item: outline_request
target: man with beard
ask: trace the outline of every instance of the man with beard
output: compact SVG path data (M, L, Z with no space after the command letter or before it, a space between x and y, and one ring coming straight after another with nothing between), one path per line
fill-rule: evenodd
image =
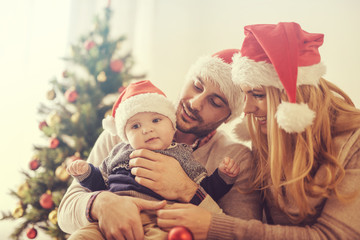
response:
M221 124L229 122L238 116L242 110L242 96L239 87L233 84L231 77L231 70L232 56L240 51L236 49L228 49L216 53L210 56L201 57L189 70L186 82L180 95L176 113L177 129L175 136L175 141L192 145L194 158L202 164L210 174L216 169L220 161L225 157L233 158L239 163L241 171L233 189L217 202L226 214L246 219L261 218L261 211L258 192L245 193L249 186L249 167L252 160L252 154L250 149L243 145L232 141L226 134L218 129ZM63 231L71 233L92 222L98 222L105 239L143 239L143 231L139 212L143 210L154 210L164 207L165 202L156 202L124 196L120 196L106 191L91 193L74 181L64 196L59 207L58 222ZM169 199L208 207L215 204L205 191L188 177L174 158L142 149L132 152L129 164L132 169L131 173L136 176L135 180L140 184ZM89 156L88 161L96 166L106 157L113 146L119 143L120 139L103 131ZM239 203L239 207L231 210L226 203L234 198Z

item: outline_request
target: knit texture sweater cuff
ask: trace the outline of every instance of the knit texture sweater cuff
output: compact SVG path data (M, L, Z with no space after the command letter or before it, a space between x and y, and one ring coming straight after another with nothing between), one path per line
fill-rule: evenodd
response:
M234 239L234 218L229 216L227 216L224 214L213 214L212 217L208 233L207 239L211 240L212 239L220 239L225 240L230 239Z

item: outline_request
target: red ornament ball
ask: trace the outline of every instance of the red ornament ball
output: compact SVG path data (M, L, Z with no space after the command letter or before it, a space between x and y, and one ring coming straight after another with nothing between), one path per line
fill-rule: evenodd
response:
M26 234L29 239L33 239L36 238L37 234L37 230L36 229L32 227L33 228L28 228L26 232Z
M53 137L54 138L50 138L50 144L49 144L51 149L53 149L57 148L60 142L57 138Z
M45 122L47 121L41 121L39 124L39 129L41 130L44 128L42 127L46 127L49 125Z
M96 44L95 42L91 40L87 40L86 42L85 40L84 46L87 51L88 51L93 48Z
M188 228L182 226L178 226L171 229L168 234L168 240L192 240L193 238L192 234Z
M121 71L123 68L123 62L121 60L117 59L118 60L112 60L110 63L110 67L113 72L121 72Z
M74 102L76 101L78 97L78 93L77 92L74 88L69 88L64 94L65 97L68 102Z
M69 76L69 72L68 74L67 70L64 70L62 73L63 78L68 78Z
M52 194L47 192L47 193L42 194L40 197L39 202L42 208L43 207L45 209L50 209L52 208L54 204L52 198Z
M34 171L38 169L40 167L40 163L39 159L34 159L32 160L31 160L29 164L29 168Z

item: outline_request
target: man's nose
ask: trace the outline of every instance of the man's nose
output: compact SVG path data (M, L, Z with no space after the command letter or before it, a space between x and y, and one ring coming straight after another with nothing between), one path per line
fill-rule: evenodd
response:
M204 103L205 97L201 94L199 94L195 96L189 100L190 105L192 109L199 111L201 110Z

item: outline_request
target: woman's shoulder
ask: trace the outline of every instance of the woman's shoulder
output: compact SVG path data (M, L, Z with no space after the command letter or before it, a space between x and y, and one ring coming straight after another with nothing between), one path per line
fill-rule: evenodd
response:
M360 167L360 129L358 129L353 131L344 133L334 138L334 144L335 148L338 153L338 158L341 163L347 168L350 166L347 165L354 165L354 164Z

